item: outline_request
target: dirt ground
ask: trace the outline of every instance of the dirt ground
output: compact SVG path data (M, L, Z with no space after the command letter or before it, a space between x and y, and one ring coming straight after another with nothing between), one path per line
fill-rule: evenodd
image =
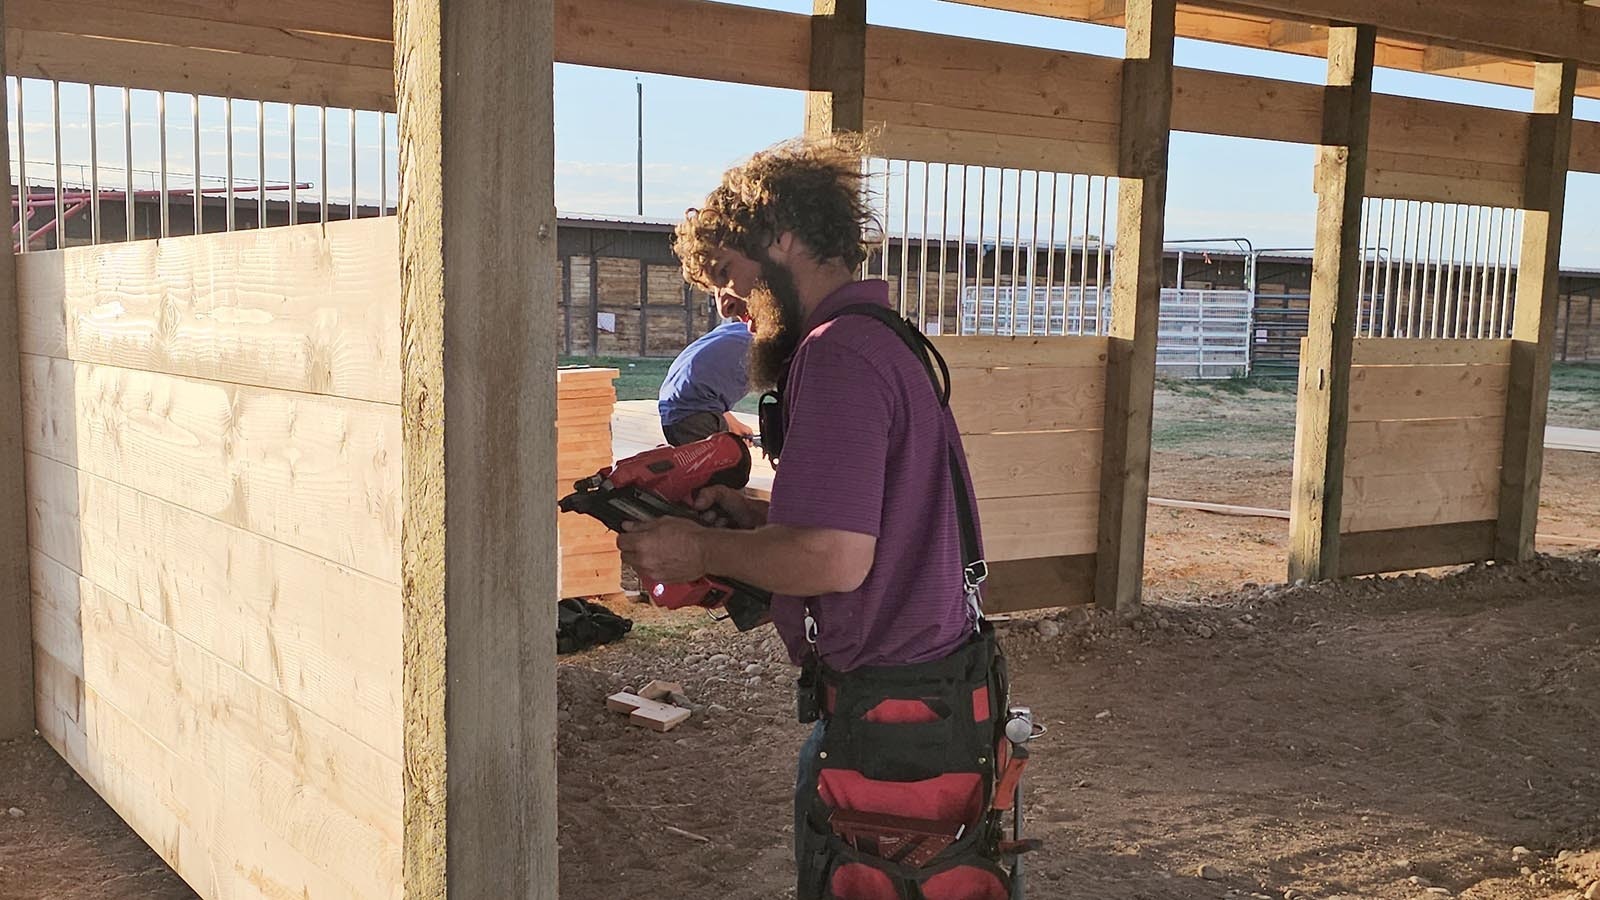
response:
M1436 896L1545 900L1579 898L1600 875L1600 553L1600 496L1600 454L1553 452L1547 456L1540 550L1561 555L1514 567L1487 566L1305 587L1284 586L1287 522L1152 507L1149 522L1146 613L1126 624L1086 610L1018 617L1001 626L1017 693L1051 729L1037 746L1026 792L1030 829L1048 845L1028 861L1029 897L1091 900L1247 897L1398 900ZM560 807L563 898L586 900L652 896L733 900L791 897L790 812L794 757L805 729L792 721L791 672L770 634L740 636L697 615L628 606L636 629L620 644L561 659ZM0 745L0 898L176 898L193 896L40 740ZM1274 384L1162 387L1158 403L1152 495L1283 509L1289 493L1293 395ZM664 736L646 732L605 711L603 696L652 678L681 681L699 710L686 725ZM1566 424L1595 427L1585 407ZM1196 877L1205 864L1219 879Z

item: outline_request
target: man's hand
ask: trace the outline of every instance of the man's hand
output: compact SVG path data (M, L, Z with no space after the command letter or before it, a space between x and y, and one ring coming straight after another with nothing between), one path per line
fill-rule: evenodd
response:
M618 535L617 542L623 562L633 568L641 580L666 583L682 583L695 581L706 574L704 545L702 538L707 529L684 518L666 516L645 524L624 523L625 533Z
M709 524L724 525L731 528L748 530L764 526L767 521L768 503L748 497L739 490L722 485L712 485L698 491L694 497L693 506Z

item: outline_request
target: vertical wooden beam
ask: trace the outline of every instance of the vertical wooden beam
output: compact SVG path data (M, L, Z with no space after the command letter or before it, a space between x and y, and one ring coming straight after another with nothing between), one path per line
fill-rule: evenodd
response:
M572 293L571 254L561 255L561 284L563 317L563 354L570 356L572 352Z
M1337 577L1351 366L1358 305L1361 221L1366 179L1376 32L1370 25L1329 29L1328 75L1316 177L1319 204L1313 265L1308 334L1302 345L1291 513L1290 579L1320 580Z
M1176 0L1130 0L1126 12L1127 51L1122 76L1118 218L1109 348L1095 594L1100 607L1126 612L1137 610L1141 596L1150 459L1150 449L1170 140Z
M648 357L648 289L649 271L648 262L641 258L639 262L639 357Z
M864 127L866 0L813 0L812 37L810 75L811 88L807 98L806 135L815 137L835 132L860 132Z
M1572 63L1539 63L1535 65L1534 108L1529 127L1525 197L1525 224L1519 264L1514 314L1512 355L1505 422L1506 428L1500 490L1500 506L1496 536L1496 558L1509 561L1527 560L1534 555L1551 365L1567 177L1572 138L1572 122L1577 69Z
M13 254L9 247L0 253L0 741L31 734L35 722L31 626L21 404L19 319ZM0 120L0 171L9 172L8 124ZM0 208L10 207L11 187L8 177L0 187ZM4 58L4 29L0 27L0 58ZM0 3L0 23L4 18L4 7Z
M555 382L556 255L552 146L553 1L401 0L394 6L401 164L400 223L405 491L402 568L404 615L404 885L408 899L557 897L554 634L557 593Z
M685 337L685 344L693 341L696 336L694 330L693 289L686 281L682 286L683 297Z
M1563 296L1558 302L1562 308L1562 321L1556 328L1562 335L1562 362L1566 362L1566 348L1573 337L1573 306L1574 296Z
M590 253L588 259L588 324L589 342L588 355L592 357L599 355L599 331L598 318L600 310L599 293L599 266L591 231L590 244Z

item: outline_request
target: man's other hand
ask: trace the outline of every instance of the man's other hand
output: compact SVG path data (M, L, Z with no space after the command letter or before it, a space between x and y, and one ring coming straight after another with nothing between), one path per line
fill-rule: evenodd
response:
M768 507L766 502L750 498L738 490L722 485L711 485L696 492L693 502L694 509L702 513L702 518L711 524L739 529L754 529L766 524Z
M618 535L617 542L623 562L633 568L643 582L682 583L695 581L706 574L702 536L706 529L695 523L679 517L663 517L644 524L624 523L625 532Z
M748 438L754 436L754 431L737 416L732 410L723 413L723 417L730 432L738 437Z

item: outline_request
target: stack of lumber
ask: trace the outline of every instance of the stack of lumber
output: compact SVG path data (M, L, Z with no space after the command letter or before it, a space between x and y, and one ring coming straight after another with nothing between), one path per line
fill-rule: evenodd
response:
M575 367L558 369L558 431L557 497L571 493L575 481L589 476L613 462L611 422L616 396L613 384L619 370L606 368ZM591 517L558 512L562 566L561 597L593 597L621 592L621 565L613 534Z

